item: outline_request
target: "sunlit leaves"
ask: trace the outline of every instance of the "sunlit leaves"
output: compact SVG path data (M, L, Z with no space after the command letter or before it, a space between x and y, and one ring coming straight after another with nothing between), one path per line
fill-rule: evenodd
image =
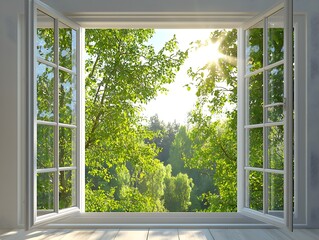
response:
M188 133L191 143L191 149L192 155L183 158L187 167L195 169L207 169L214 172L214 189L203 194L200 199L205 205L204 211L235 211L237 206L236 200L237 196L237 149L237 112L236 108L237 100L237 69L236 65L237 43L236 30L216 30L211 35L211 42L221 41L219 49L227 57L222 58L216 63L207 64L198 69L190 68L187 73L193 80L191 85L197 87L197 102L188 120L191 127ZM258 124L263 123L265 115L268 121L274 122L283 120L283 112L282 107L267 107L265 112L265 98L268 104L282 102L283 86L282 66L281 65L268 72L268 81L265 82L265 74L255 74L245 80L248 87L248 124ZM246 54L247 60L247 70L251 72L261 68L264 64L263 47L263 26L257 25L248 30L247 37L248 41ZM264 135L263 128L248 130L249 145L248 154L249 166L262 168L264 164ZM262 173L251 172L249 176L249 207L261 211L263 207L263 177ZM268 161L270 168L274 166L278 169L282 169L283 136L274 131L267 135L269 147L268 152ZM283 55L282 30L273 27L269 31L270 35L269 46L269 61L273 62L281 60ZM281 189L277 195L272 192L274 205L281 201L282 191L278 181L274 181L273 189ZM197 41L198 48L205 43Z
M214 187L201 195L199 199L205 206L198 210L211 212L236 211L237 205L237 123L237 111L235 107L237 103L237 30L216 30L210 34L210 41L213 43L220 40L219 51L225 56L217 62L208 64L199 69L189 69L188 74L193 78L193 84L197 89L197 103L190 115L188 121L191 127L188 133L191 143L191 156L184 156L185 165L189 168L209 171L213 175L212 182ZM205 43L197 42L198 47Z
M153 46L147 43L154 33L153 29L87 29L86 34L86 98L86 160L87 182L91 184L87 188L90 198L99 198L106 204L111 198L113 207L105 207L97 202L98 208L91 204L87 206L87 211L105 211L106 209L114 211L165 211L163 203L165 169L162 163L155 159L161 149L149 142L156 135L146 127L141 124L143 120L140 116L142 105L155 97L160 91L165 91L164 84L173 82L177 72L187 56L187 52L179 51L175 36L166 43L163 48L156 53ZM103 192L108 194L103 197ZM112 190L112 194L107 193Z

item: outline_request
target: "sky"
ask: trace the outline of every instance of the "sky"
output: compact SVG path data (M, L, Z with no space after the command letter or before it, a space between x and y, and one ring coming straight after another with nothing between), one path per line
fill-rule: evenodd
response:
M176 121L178 123L183 124L187 124L187 114L192 110L196 100L195 89L187 90L184 86L191 81L191 78L187 76L187 69L190 67L196 68L204 65L208 60L207 48L191 53L177 74L174 82L168 85L167 84L168 91L167 93L158 95L156 99L151 100L145 107L144 116L148 118L158 113L159 119L167 123ZM149 43L153 45L156 51L160 50L163 46L165 42L169 41L173 36L175 34L181 50L186 50L192 41L201 40L208 40L210 33L214 30L210 29L157 29L153 37L149 42Z

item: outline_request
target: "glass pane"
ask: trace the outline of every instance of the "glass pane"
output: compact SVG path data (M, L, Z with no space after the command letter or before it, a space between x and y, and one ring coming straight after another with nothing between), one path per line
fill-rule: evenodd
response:
M284 70L283 65L281 65L274 68L273 68L269 71L268 72L268 83L267 87L268 97L268 104L275 103L281 103L283 102L284 88Z
M253 167L263 168L263 128L254 128L248 130L249 138L249 161L248 166Z
M60 80L59 87L59 121L60 123L71 124L75 124L76 122L76 76L66 72L60 70L59 75Z
M37 119L39 120L50 121L54 121L54 68L51 67L41 63L38 63L37 68Z
M268 63L271 64L279 61L284 59L284 30L283 26L284 22L284 11L280 10L268 18L268 30L267 28L268 34Z
M54 167L54 126L38 125L37 126L37 167L38 169L43 168L50 168Z
M284 127L282 126L272 126L274 127L269 127L267 128L268 146L268 168L274 169L283 170L284 166Z
M280 174L278 174L268 173L268 214L283 218L284 202L284 176Z
M76 31L68 26L60 22L59 23L59 59L60 63L59 65L74 71L76 71Z
M76 164L76 129L63 127L60 127L59 132L59 166L62 167L66 167L75 166Z
M54 62L54 20L53 18L38 10L37 11L37 41L36 52L37 56L51 62Z
M264 74L260 73L249 78L249 87L248 85L249 91L249 123L247 124L258 124L263 123L263 75Z
M259 22L259 23L250 28L250 29L246 30L246 59L247 73L252 72L263 67L263 22Z
M267 121L270 122L282 122L283 120L284 115L283 114L283 106L275 106L271 107L268 107L267 110Z
M263 209L263 173L261 172L253 171L249 171L249 208L259 211L262 211Z
M59 172L59 209L62 209L71 207L76 206L76 172L75 170L71 170L69 171L63 171Z
M39 216L54 212L54 173L41 173L37 174L37 215Z

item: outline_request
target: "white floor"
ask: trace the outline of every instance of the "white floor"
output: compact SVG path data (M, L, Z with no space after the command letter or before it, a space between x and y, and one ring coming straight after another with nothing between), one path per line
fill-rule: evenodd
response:
M42 240L93 240L282 240L319 240L319 229L297 229L292 233L279 229L90 229L84 230L72 229L52 229L42 230L33 230L29 232L23 231L24 230L11 231L0 230L0 240L21 240L25 239Z

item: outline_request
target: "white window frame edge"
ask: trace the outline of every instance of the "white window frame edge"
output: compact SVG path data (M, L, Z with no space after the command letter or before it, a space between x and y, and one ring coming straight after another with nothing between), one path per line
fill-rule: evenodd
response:
M224 28L239 28L242 22L249 19L255 15L248 12L233 13L235 12L156 12L107 12L103 13L73 13L66 16L78 23L84 28L138 28L156 28L160 29L169 28L181 29L204 28L217 28L215 29Z
M288 102L283 104L286 109L287 115L284 134L286 135L284 145L286 146L285 155L286 155L285 160L285 170L284 187L285 191L284 200L284 222L290 231L293 231L293 194L293 180L294 182L293 175L293 132L294 128L293 111L294 106L293 105L293 64L293 4L293 0L285 0L285 22L284 42L285 48L289 50L285 52L285 57L284 55L285 63L284 68L285 82L286 86L284 88L284 97ZM291 34L291 39L290 37L286 34Z
M88 14L84 13L67 15L71 20L79 23L81 27L90 28L121 28L134 27L157 28L238 28L239 41L241 39L239 26L246 20L252 17L251 13L193 13L149 13L118 13ZM95 226L105 227L110 226L133 226L129 223L107 223L113 217L111 213L85 213L85 181L84 176L85 166L84 158L85 151L81 150L79 154L80 163L78 164L79 172L83 177L78 177L80 189L78 198L81 216L89 217L98 221L102 218L107 219L101 224L87 224L81 225L90 227ZM32 142L29 140L32 139L32 125L30 129L30 119L32 106L30 108L30 99L32 104L32 90L30 93L30 80L33 73L31 68L33 60L29 53L34 51L30 46L30 42L28 41L28 56L27 60L28 64L29 91L28 98L28 159L32 159ZM225 227L229 226L244 227L268 227L271 225L265 224L258 224L246 223L243 217L244 221L233 224L219 224L214 222L206 225L211 227L216 226ZM205 216L211 215L208 219L217 220L222 217L233 219L234 217L243 216L238 212L236 213L209 213ZM85 142L84 133L85 123L83 120L78 126L81 131L78 137L80 149L84 149ZM79 39L80 45L80 56L84 55L84 29L80 28L80 34L77 35L83 37ZM78 112L81 118L84 119L85 113L85 98L80 97L79 102L81 107ZM29 175L30 167L30 163L28 166L28 181L27 185L28 193L27 201L30 202L32 176ZM33 34L33 19L28 16L28 40ZM176 218L183 219L187 217L195 218L197 216L192 213L185 214L177 214ZM80 87L79 94L85 97L85 85L82 79L79 83ZM72 226L72 218L68 224L68 221L60 224L56 222L47 226ZM238 206L240 206L242 201L240 190L243 185L239 184L237 193L238 201ZM136 218L149 218L148 214L142 213L135 213ZM170 214L153 213L152 218L168 216ZM298 79L305 78L306 71L301 70L298 75ZM298 22L301 26L305 25L304 17L300 16ZM83 61L80 61L82 72L77 73L84 77L84 72ZM27 214L27 226L30 227L31 222L29 218L30 214ZM130 217L132 213L122 213L124 218ZM244 98L238 98L238 110L242 104L239 99L244 100ZM300 155L305 158L305 150L301 149ZM305 227L304 221L302 221L296 226ZM238 170L238 184L241 180L240 175ZM241 94L240 85L238 85L238 94ZM240 148L242 141L238 141L238 148ZM179 224L170 224L167 226L179 226ZM305 38L305 35L297 34L301 38ZM300 63L304 64L306 62L301 59ZM238 53L240 53L240 45L238 45ZM141 224L144 226L153 224L150 223L146 224ZM30 6L28 6L28 11L30 16ZM238 125L241 119L238 115ZM239 74L242 67L238 67ZM305 105L304 101L298 105ZM301 164L305 171L306 166ZM190 224L189 226L196 226L196 224ZM300 53L305 53L298 48ZM303 119L299 122L304 122L303 117L299 117ZM181 226L186 226L184 222ZM304 90L307 87L303 85ZM304 95L303 91L300 95ZM28 0L30 5L31 0ZM298 89L295 83L295 88ZM140 224L134 226L141 226ZM301 81L298 82L302 85Z
M307 52L304 50L307 49L306 32L306 18L305 14L294 14L294 30L295 46L294 50L295 58L295 66L294 79L294 106L295 110L294 119L294 143L295 169L294 176L296 180L294 187L294 192L298 192L298 194L294 196L295 200L295 206L297 206L294 212L294 226L307 226L307 184L307 150L306 152L307 144L307 127L308 129L307 120L307 95L306 91L307 85ZM299 126L305 126L303 128Z
M32 0L28 0L26 8L27 10L26 18L27 26L26 37L27 45L26 49L27 77L27 127L27 135L26 139L27 149L26 148L27 155L26 174L27 178L26 191L26 217L25 219L26 223L25 225L26 229L30 229L33 225L34 220L33 201L34 190L33 184L34 180L33 175L33 165L34 153L33 149L34 129L34 109L33 105L34 97L33 85L34 77L34 48L32 39L34 35L34 11L33 4Z

